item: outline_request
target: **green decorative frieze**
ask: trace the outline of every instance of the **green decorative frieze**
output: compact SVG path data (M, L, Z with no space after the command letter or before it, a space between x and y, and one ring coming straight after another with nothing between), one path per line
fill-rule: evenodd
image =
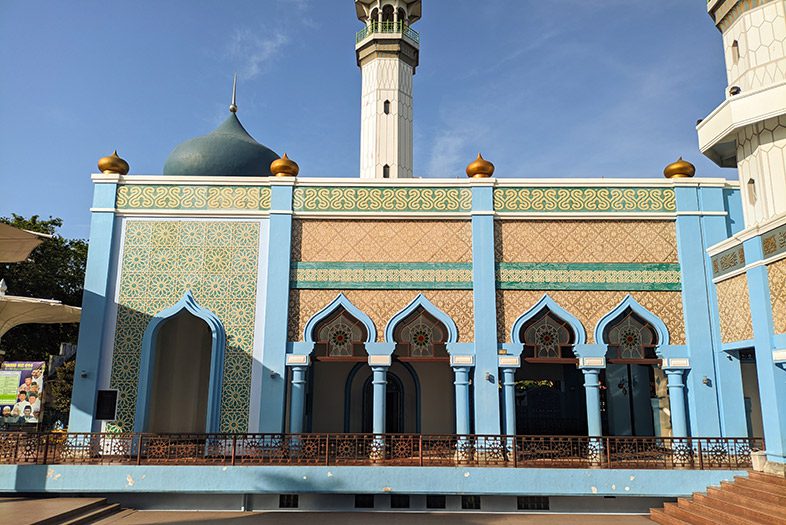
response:
M472 265L468 263L372 263L336 262L298 262L291 265L291 287L299 289L472 289Z
M471 212L472 197L470 188L416 187L326 187L298 187L294 188L293 207L295 212L367 212L436 213Z
M207 211L237 210L246 211L261 211L270 210L270 187L221 185L209 186L149 185L124 185L119 187L117 191L116 206L118 210L184 210Z
M623 187L603 188L576 187L507 187L494 189L494 208L496 212L506 213L635 213L672 212L676 211L675 193L672 188Z
M543 290L630 290L677 291L681 290L679 264L640 263L499 263L497 267L497 285L498 289ZM299 289L473 289L472 265L468 263L373 263L351 262L298 262L291 265L291 287Z
M711 258L714 276L717 277L730 273L745 266L745 257L743 245L739 245L724 251L712 257Z
M677 291L681 290L679 264L667 263L497 263L497 285L499 289L508 290L624 290Z

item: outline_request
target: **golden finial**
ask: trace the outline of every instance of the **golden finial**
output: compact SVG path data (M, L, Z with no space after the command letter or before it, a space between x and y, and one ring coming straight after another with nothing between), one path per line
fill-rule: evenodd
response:
M670 164L665 167L663 173L666 178L689 178L694 176L696 172L695 166L689 162L684 160L680 157L678 160Z
M284 153L281 158L277 159L271 163L270 170L273 175L277 177L294 177L298 175L299 171L299 167L297 163L288 158L286 153Z
M467 176L473 178L487 178L493 175L495 168L492 163L484 159L480 153L478 153L477 159L468 165L466 169Z
M116 150L115 150L112 155L100 158L98 162L98 169L105 174L115 174L126 175L129 170L129 164L123 159L119 157Z

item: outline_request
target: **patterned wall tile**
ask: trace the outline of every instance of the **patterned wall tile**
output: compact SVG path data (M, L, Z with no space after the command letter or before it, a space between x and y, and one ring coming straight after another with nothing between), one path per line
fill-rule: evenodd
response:
M770 293L774 325L774 333L779 334L786 333L786 260L783 259L768 266Z
M417 212L435 213L470 212L472 204L472 193L470 188L415 187L361 187L353 186L343 187L339 186L323 187L305 186L307 187L295 187L293 194L293 208L295 212Z
M227 336L223 390L227 395L222 396L221 431L245 431L247 427L251 370L258 257L259 224L251 222L217 221L140 221L128 220L125 225L125 240L121 271L118 313L110 384L119 390L118 417L110 426L111 430L128 431L133 429L142 337L152 316L176 303L187 290L191 290L199 304L215 313L224 323Z
M674 221L587 221L497 220L495 224L495 238L496 258L498 262L546 262L565 263L588 262L624 262L628 263L645 262L677 262L676 233Z
M196 210L200 211L213 210L233 210L256 211L268 210L270 206L271 193L269 187L249 186L211 186L197 185L191 186L169 185L120 185L117 192L116 207L121 210Z
M718 297L722 342L733 342L753 339L752 321L750 309L749 294L746 275L744 274L719 282L716 286Z
M290 341L303 341L303 331L309 319L336 298L342 291L352 303L372 319L377 329L378 342L384 339L384 330L387 323L393 316L408 305L419 293L414 290L290 290L288 337ZM426 298L452 318L458 327L459 341L465 342L474 341L474 319L472 290L430 290L422 292Z
M375 262L472 262L471 252L472 242L470 221L443 221L421 220L417 221L293 220L292 261Z
M726 250L711 257L711 261L713 270L713 276L718 277L724 275L745 266L745 254L743 245L739 245Z
M625 296L627 292L619 291L548 291L549 295L561 306L581 321L587 332L587 343L594 342L593 331L600 318L614 308ZM659 317L667 325L672 344L685 344L685 337L681 293L677 292L662 292L642 291L631 294L640 304ZM510 341L510 331L515 320L533 306L547 292L531 290L506 290L497 292L498 337L500 341Z
M622 187L614 188L566 187L534 187L524 188L505 187L494 189L494 210L503 213L547 213L551 212L574 213L631 213L676 212L676 202L673 188Z

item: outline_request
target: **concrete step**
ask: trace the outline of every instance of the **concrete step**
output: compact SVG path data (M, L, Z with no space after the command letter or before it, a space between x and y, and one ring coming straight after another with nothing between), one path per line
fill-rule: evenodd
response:
M105 498L85 498L83 502L72 503L74 500L68 499L68 504L64 501L61 509L56 507L59 502L59 498L51 498L44 500L40 500L52 505L52 510L50 510L45 518L39 519L32 522L33 525L59 525L68 520L105 506L107 503Z
M769 503L777 505L786 506L786 492L782 491L771 492L763 491L753 487L741 485L723 481L725 482L721 482L720 490L727 493L734 493L753 498L762 503Z
M678 506L688 510L697 515L708 518L713 524L738 525L760 525L759 521L753 520L746 517L731 514L715 507L699 501L683 498L678 498Z
M691 522L681 519L673 515L667 514L663 509L655 508L651 508L650 511L650 519L655 522L661 525L691 525Z
M110 525L117 522L122 520L138 511L131 509L123 509L118 512L114 514L93 523L93 525Z
M720 510L728 515L746 519L764 525L786 525L786 519L783 514L776 510L774 512L767 509L767 506L763 505L753 506L739 505L725 498L702 494L695 494L693 498L694 504L700 504Z
M766 474L761 472L751 471L749 475L749 479L762 481L776 485L779 485L786 488L786 477L784 477L772 474Z
M94 509L91 511L66 521L61 522L59 525L87 525L92 524L99 520L106 518L121 511L122 509L119 504L107 504L107 505Z
M770 483L756 479L743 478L735 478L734 484L744 489L750 488L776 495L784 495L784 488L779 486L780 485Z
M760 508L767 508L777 512L781 515L786 516L786 494L781 497L765 493L760 493L778 501L762 500L759 496L751 493L759 491L747 490L742 490L738 487L735 489L732 485L733 489L729 489L710 487L707 492L708 496L729 501L735 504L755 509Z
M674 503L665 503L663 511L666 514L674 517L692 525L717 525L718 521L713 517L702 515L695 510L688 507L680 506Z

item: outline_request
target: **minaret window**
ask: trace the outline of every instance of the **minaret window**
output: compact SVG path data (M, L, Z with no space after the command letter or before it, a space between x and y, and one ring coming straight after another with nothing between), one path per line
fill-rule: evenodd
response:
M391 4L386 4L382 9L382 22L394 22L394 8Z
M755 181L752 177L747 182L749 200L751 204L755 204L757 200L757 195Z
M732 62L735 66L738 62L740 57L739 45L738 41L735 40L732 44L731 48Z
M390 178L390 169L389 165L384 165L383 168L383 178L387 179Z
M384 114L388 115L389 113L390 115L390 101L388 100L387 99L384 103Z
M379 10L376 8L371 11L371 15L370 20L372 24L378 22L379 22Z
M399 8L397 12L397 20L398 22L402 22L403 24L407 24L407 16L405 11L403 8Z

